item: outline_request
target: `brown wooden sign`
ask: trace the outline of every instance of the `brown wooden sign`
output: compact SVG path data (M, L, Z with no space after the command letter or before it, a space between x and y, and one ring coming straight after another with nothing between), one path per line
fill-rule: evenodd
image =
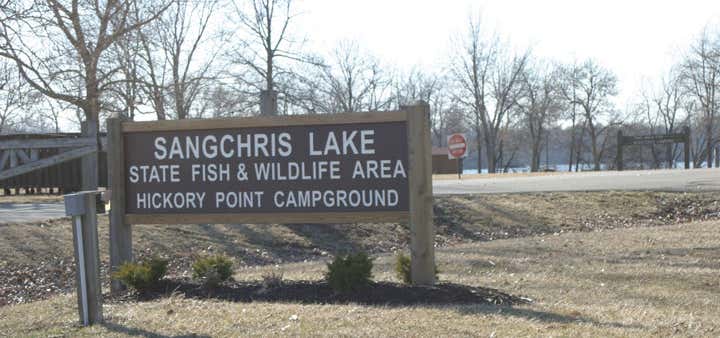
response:
M623 135L622 130L618 130L617 137L617 141L616 164L617 170L622 171L624 168L623 151L623 147L631 145L666 145L666 149L669 159L671 152L670 146L675 143L683 143L684 163L685 170L690 168L690 130L688 126L682 127L682 132L656 135L643 135L629 136Z
M122 124L123 155L125 208L128 223L305 222L323 223L365 220L406 220L409 212L409 180L407 112L394 112L268 118L264 117L243 119L142 122L126 122Z
M118 118L108 118L108 165L112 195L110 219L110 246L111 268L132 260L131 224L262 223L344 223L367 222L409 222L411 227L411 248L414 283L433 284L434 277L431 164L428 105L422 103L399 111L316 115L140 122L125 122Z

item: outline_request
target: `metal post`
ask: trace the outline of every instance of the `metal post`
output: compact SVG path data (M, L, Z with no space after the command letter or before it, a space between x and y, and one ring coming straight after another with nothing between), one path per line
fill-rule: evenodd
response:
M86 326L89 325L88 303L87 292L87 286L84 247L84 241L82 233L82 216L74 216L72 217L74 225L76 242L76 249L78 260L77 265L79 278L80 296L79 300L80 304L81 320L82 324Z
M76 276L78 288L78 306L80 322L85 326L102 322L102 297L101 292L97 227L97 220L95 212L95 198L99 191L87 191L64 196L66 213L67 216L72 216L73 222L74 249L77 268Z
M457 170L458 175L458 179L461 180L461 178L463 171L463 158L461 157L457 159L457 166L458 172Z

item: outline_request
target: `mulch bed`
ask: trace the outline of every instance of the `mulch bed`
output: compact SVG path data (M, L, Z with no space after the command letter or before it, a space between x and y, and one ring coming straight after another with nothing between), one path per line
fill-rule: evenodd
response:
M147 301L175 295L196 299L212 299L237 302L277 302L311 304L345 304L352 303L370 305L421 305L478 304L509 305L528 303L529 299L508 294L495 289L478 287L449 283L440 283L433 286L412 286L388 282L374 282L366 286L347 293L336 293L325 281L283 281L280 285L269 287L260 282L230 282L211 289L187 279L177 279L173 280L164 280L162 286L156 290L141 294L130 292L110 298L109 302L138 301Z

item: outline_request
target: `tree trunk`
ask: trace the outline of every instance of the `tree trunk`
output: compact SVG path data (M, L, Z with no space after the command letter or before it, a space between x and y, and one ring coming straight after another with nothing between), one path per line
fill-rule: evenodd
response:
M167 119L165 111L165 108L163 100L162 93L159 89L153 89L154 93L153 95L154 97L153 99L157 117L158 120L165 120Z
M81 129L81 134L85 137L94 138L97 142L97 150L101 149L100 139L98 134L99 126L100 101L99 100L100 92L96 74L97 70L94 63L86 64L86 90L87 104L82 108L85 115L85 122ZM99 177L98 152L94 152L81 159L81 171L82 175L81 184L81 190L97 190L99 182Z
M534 135L532 141L531 172L538 172L540 168L540 164L542 149L542 140L543 136L542 129L538 127L538 131L536 135Z
M539 147L535 141L532 148L531 165L531 169L530 167L531 172L537 172L539 171L540 163L540 154Z
M706 159L707 165L706 163L707 168L712 168L713 164L713 142L712 121L712 116L707 124L706 131L707 136L706 139L706 148L707 150Z
M586 126L583 124L580 135L579 139L576 142L575 151L576 149L575 156L575 172L579 172L579 166L581 162L581 156L583 149L584 139Z
M277 115L277 92L269 90L261 90L261 101L260 103L261 115Z
M592 126L591 128L591 134L590 132L591 140L591 144L593 159L593 170L598 172L601 168L600 167L600 156L597 145L597 136L596 132Z
M572 172L573 164L573 155L575 150L576 136L576 131L575 121L574 117L572 121L571 132L571 138L569 148L569 157L568 172Z
M477 160L478 174L482 174L482 151L481 153L482 145L482 138L481 138L479 133L478 132L476 137L477 155L478 156Z
M274 88L274 77L273 70L274 72L273 62L274 52L270 49L266 49L266 89L261 92L261 115L278 115L277 104L277 93ZM266 41L267 46L272 46L271 41L271 27L268 22L267 31L268 29Z
M495 173L496 171L496 162L497 150L494 143L494 139L490 137L486 137L486 155L488 166L488 173Z
M188 115L184 105L184 86L179 83L175 83L175 109L177 113L178 120L186 119L188 118L187 114Z

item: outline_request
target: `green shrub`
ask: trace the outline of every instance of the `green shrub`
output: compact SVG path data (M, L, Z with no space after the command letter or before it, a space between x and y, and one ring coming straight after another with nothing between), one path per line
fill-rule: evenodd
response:
M411 271L411 258L403 253L401 252L397 254L395 264L395 269L396 277L401 280L405 284L412 284ZM435 267L435 278L437 281L439 271L436 265Z
M334 260L328 265L328 270L325 277L330 286L336 291L341 292L346 292L354 290L360 287L368 285L371 281L373 263L371 258L366 254L361 252L356 254L340 255L336 256Z
M406 284L411 284L412 280L411 279L411 261L410 257L402 253L398 253L396 257L395 267L396 277Z
M212 256L200 258L193 263L193 277L200 280L204 285L211 287L216 287L221 283L230 279L233 274L232 260L228 257L223 255L216 255Z
M134 289L139 292L143 293L158 287L158 283L164 276L167 270L168 261L160 258L152 258L141 263L136 263L128 262L121 265L117 271L112 274L112 278L119 280L126 286Z
M163 278L167 271L168 261L169 260L157 258L154 257L147 261L146 263L150 270L150 276L151 280L158 281Z

